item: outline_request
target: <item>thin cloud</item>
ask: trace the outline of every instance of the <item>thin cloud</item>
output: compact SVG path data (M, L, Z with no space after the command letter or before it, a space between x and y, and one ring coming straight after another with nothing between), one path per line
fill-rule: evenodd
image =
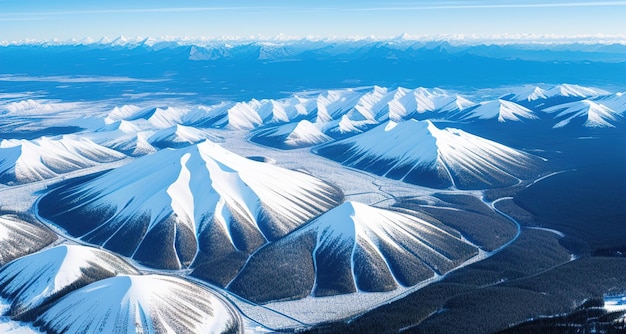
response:
M169 81L166 79L142 79L127 77L105 76L24 76L0 75L0 82L44 82L67 83L84 83L107 82L113 83L126 82L140 82L151 83Z
M81 10L57 11L31 12L0 13L0 18L5 17L40 16L52 16L75 15L89 15L112 14L135 14L158 13L187 12L210 11L227 11L263 9L281 9L278 7L168 7L164 8L155 8L113 9Z
M575 7L613 7L626 6L626 1L610 1L606 2L573 2L551 3L537 3L515 4L481 4L477 3L471 4L459 4L431 5L426 5L412 6L408 4L405 6L369 7L363 8L348 8L348 10L355 11L389 11L412 10L424 10L447 9L505 9L528 8L552 8Z

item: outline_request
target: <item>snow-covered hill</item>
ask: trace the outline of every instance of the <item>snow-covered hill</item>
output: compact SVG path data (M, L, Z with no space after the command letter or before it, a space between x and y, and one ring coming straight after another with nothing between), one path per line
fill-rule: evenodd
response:
M125 155L113 150L99 145L86 138L72 135L67 135L60 137L44 137L30 141L26 140L3 140L0 144L0 183L9 184L18 184L38 181L54 177L64 173L96 165L102 163L111 162L125 158Z
M625 109L621 96L615 95L612 99L606 98L593 100L587 99L558 105L544 109L545 112L554 114L554 118L558 121L553 128L559 128L570 125L575 124L581 125L585 127L598 128L612 128L624 122L623 114ZM617 110L612 109L611 107L617 108Z
M409 120L398 123L391 121L360 135L323 145L315 150L318 154L337 161L347 166L354 167L394 179L402 180L406 182L440 188L453 186L462 189L476 189L496 187L515 184L521 179L536 174L542 160L531 155L456 129L448 128L440 130L430 121Z
M14 260L0 269L0 296L10 301L9 316L16 318L31 316L25 315L36 310L41 306L55 300L71 291L96 281L122 273L129 274L138 273L133 267L116 256L108 252L94 248L75 245L60 245Z
M175 126L157 131L147 139L150 144L157 148L178 148L198 143L205 140L208 140L212 142L223 142L223 138L213 132L206 129L200 129L192 127L180 125L175 125Z
M177 150L166 149L139 159L96 178L55 190L40 201L40 214L65 229L70 234L92 244L99 245L150 266L168 269L186 268L193 263L200 265L205 261L227 261L236 267L248 254L267 242L278 238L338 204L344 196L337 188L307 174L244 158L228 151L213 143L207 141ZM211 270L210 275L230 275L234 273Z
M57 237L50 231L24 221L13 215L2 215L0 218L0 266L1 266L19 257L33 253L41 249L54 241Z
M251 137L252 141L269 146L284 149L293 149L311 146L332 140L332 138L324 133L314 124L307 120L303 120L296 123L290 123L273 127L264 128L254 132Z
M92 333L96 332L107 333L233 333L242 331L243 325L235 308L213 291L201 287L179 278L159 275L120 275L96 282L68 294L55 303L36 318L35 323L47 332L58 333Z
M513 87L505 94L500 98L502 99L518 103L533 110L542 109L559 104L582 100L582 99L593 98L610 94L607 91L593 87L587 87L571 84L560 84L552 86L545 86L541 87L532 85L527 85L519 87Z
M481 102L477 107L468 109L467 112L463 113L461 117L462 120L497 120L498 122L517 121L525 121L539 118L531 110L513 102L500 99L483 102Z
M356 202L346 202L322 215L309 224L276 242L268 245L256 253L233 282L227 288L242 296L261 302L279 299L301 298L310 295L317 297L365 291L390 291L402 286L411 286L430 278L445 273L461 264L478 253L478 248L463 240L459 233L436 222L428 222L422 219L402 213L372 207Z

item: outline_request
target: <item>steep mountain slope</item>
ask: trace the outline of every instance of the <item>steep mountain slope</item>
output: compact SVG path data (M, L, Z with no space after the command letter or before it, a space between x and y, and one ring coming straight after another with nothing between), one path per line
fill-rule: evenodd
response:
M223 142L223 138L206 129L200 129L192 127L180 125L175 125L175 126L158 131L148 138L148 142L153 146L157 148L178 148L198 143L202 141L207 140L214 142Z
M50 231L29 223L13 215L2 215L0 218L0 266L20 257L37 251L51 243L56 239L56 236Z
M67 135L57 138L51 138L43 137L32 141L24 140L3 140L0 144L0 183L7 184L18 184L38 181L54 177L61 174L102 163L123 159L125 155L97 144L88 139L71 135Z
M553 117L558 121L553 128L560 128L569 125L577 124L586 127L598 128L613 127L624 121L622 113L616 111L605 105L600 104L602 100L596 101L587 99L579 101L562 104L544 109L545 112L557 114ZM610 105L612 101L619 108L619 100L608 101Z
M512 88L510 92L502 96L501 99L512 101L532 109L545 108L559 104L606 95L608 92L597 88L580 86L571 84L560 84L545 89L537 86L527 85L517 88Z
M489 120L493 119L499 122L514 121L522 121L535 119L539 118L531 110L513 102L501 99L483 102L482 102L475 108L468 109L460 118L464 120Z
M118 333L234 333L242 330L243 325L237 312L231 305L214 292L178 278L158 275L121 275L96 282L68 294L36 318L34 324L51 333L86 333L95 332Z
M406 214L372 207L356 202L346 202L322 215L311 223L274 243L268 245L255 254L232 283L228 286L229 290L258 302L280 299L305 297L309 294L316 297L366 291L391 291L400 286L412 286L432 277L446 273L478 253L478 248L462 240L459 233L435 221L431 222Z
M530 103L534 101L540 100L544 100L548 98L547 93L545 90L539 87L530 85L521 87L510 92L500 98L516 102L521 102Z
M121 120L117 120L107 124L103 127L94 132L86 134L86 137L98 144L130 156L136 157L155 152L157 149L148 142L148 138L154 133L150 129L149 124L139 124L133 121Z
M409 120L399 123L391 121L362 134L339 141L325 144L315 150L318 154L337 161L347 166L358 168L375 174L416 184L439 188L454 186L461 189L476 189L496 187L515 184L520 179L536 173L542 160L531 155L479 137L460 130L448 128L440 130L431 121L421 121Z
M293 149L311 146L332 140L332 138L324 133L314 124L307 120L303 120L296 123L292 123L261 129L253 133L250 139L255 142L268 146L284 149Z
M547 98L562 97L581 98L585 98L604 95L608 94L608 92L604 90L596 88L590 87L586 87L573 84L560 84L555 86L550 89L545 90L544 94Z
M114 276L121 273L131 274L138 273L133 267L116 256L106 251L88 247L75 245L61 245L19 258L2 267L0 271L0 296L10 301L9 316L20 319L32 317L28 313L35 311L41 306L55 300L71 291L101 279Z
M137 123L149 124L151 126L158 129L165 129L182 123L183 117L189 110L184 108L162 107L139 108L139 107L131 105L126 105L121 107L115 107L105 119L105 123L111 123L122 120Z
M221 282L234 273L250 253L268 241L275 240L341 202L343 195L338 189L309 175L241 157L205 140L205 142L176 150L166 149L142 158L96 178L67 185L53 191L40 200L40 215L64 228L71 235L90 243L99 245L150 266L165 269L180 269L193 264L207 269L199 271L205 279ZM218 263L231 269L215 270Z

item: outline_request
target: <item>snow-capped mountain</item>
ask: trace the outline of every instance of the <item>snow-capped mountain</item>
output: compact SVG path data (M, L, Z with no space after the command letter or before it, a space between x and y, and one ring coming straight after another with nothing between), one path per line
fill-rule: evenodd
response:
M70 234L86 242L99 245L150 266L158 268L179 269L188 267L194 260L197 265L209 260L216 261L229 257L232 263L239 263L231 257L240 256L239 260L265 243L276 239L338 204L344 196L338 189L310 175L247 159L230 152L211 142L205 142L176 150L168 149L143 157L94 179L56 190L40 200L40 214L65 229ZM228 275L232 273L211 271L211 275Z
M554 118L558 121L553 128L560 128L572 124L581 124L585 127L597 128L616 127L616 125L624 121L622 112L618 112L603 104L601 104L603 100L597 101L587 99L558 105L544 109L545 112L555 114ZM608 101L610 106L611 102L619 106L620 101L616 99Z
M234 130L240 130L244 129L249 130L268 124L278 124L291 122L308 115L315 109L315 100L295 95L291 97L283 99L265 99L261 100L253 99L249 101L238 102L233 104L223 103L213 106L203 107L199 109L188 113L183 120L186 125L222 128L226 128Z
M15 259L35 252L43 248L53 242L58 237L48 230L26 222L13 215L2 215L0 218L0 267Z
M282 149L293 149L311 146L332 140L332 138L324 133L314 124L307 120L303 120L296 123L290 123L273 127L261 129L253 133L251 140L258 143Z
M461 115L461 120L471 120L476 119L483 120L494 119L499 122L516 121L522 121L535 119L539 118L530 109L513 102L501 99L483 102L474 108L471 108Z
M275 243L270 244L258 251L228 287L231 291L258 302L276 299L299 298L311 295L316 297L366 291L389 291L401 286L412 286L422 281L445 273L461 264L478 253L478 249L462 239L459 233L436 222L431 222L403 213L376 208L356 202L346 202L322 215L309 224Z
M96 165L102 163L111 162L125 158L125 155L111 149L101 146L86 138L72 135L67 135L60 137L44 137L30 141L26 140L3 140L0 144L0 183L9 184L18 184L38 181L54 177L64 173Z
M104 120L108 124L118 121L131 121L141 128L144 128L148 126L158 129L163 129L172 127L183 123L183 116L190 111L184 108L164 107L158 107L142 108L131 105L126 105L114 108Z
M524 86L509 93L500 98L503 99L510 100L516 102L524 102L529 103L538 100L544 100L548 98L547 93L545 90L537 86Z
M601 89L570 84L561 84L550 87L543 88L538 86L527 85L517 88L511 88L510 92L502 96L501 99L515 102L532 109L543 109L558 104L581 100L588 98L592 98L609 94L608 92Z
M46 332L89 333L97 332L108 333L231 333L242 331L241 317L233 306L214 292L179 278L159 275L120 275L101 280L69 293L43 312L36 318L35 323Z
M617 113L622 115L626 114L626 93L622 92L619 92L614 94L603 96L592 100L596 103L605 106L610 109Z
M175 126L157 131L146 140L154 147L159 148L177 148L198 143L205 140L208 140L212 142L223 142L223 137L217 135L213 132L206 129L201 129L180 125L175 125Z
M27 100L12 102L0 106L0 111L9 115L14 116L37 115L41 115L57 113L62 111L66 111L78 108L81 105L77 103L69 103L50 101L29 99Z
M19 318L45 304L50 302L71 291L101 279L121 274L134 274L138 273L133 267L116 256L108 252L94 248L76 245L60 245L14 260L0 269L0 295L10 300L9 316Z
M158 150L149 143L148 139L155 131L145 130L132 121L118 120L107 125L95 132L86 134L85 137L100 145L117 151L129 156L137 157L155 152Z
M536 173L542 160L531 155L482 138L457 129L448 128L440 130L430 121L409 120L398 123L391 121L362 134L338 141L322 145L316 149L317 153L346 165L405 182L440 188L453 186L462 189L488 188L516 184L520 179Z
M560 84L544 91L545 98L562 97L581 98L585 98L599 96L608 94L608 92L604 90L596 88L590 87L586 87L573 84Z

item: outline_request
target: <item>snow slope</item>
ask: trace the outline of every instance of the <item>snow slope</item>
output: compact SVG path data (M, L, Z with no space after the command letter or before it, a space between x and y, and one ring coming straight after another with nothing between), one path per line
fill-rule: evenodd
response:
M237 312L232 306L214 292L198 286L179 278L156 275L120 275L96 282L68 294L36 318L35 323L48 332L87 333L99 332L104 333L230 333L239 332L243 325Z
M293 149L311 146L332 140L332 138L324 133L314 124L307 120L303 120L296 123L292 123L261 129L254 132L251 137L252 141L269 146L284 149Z
M448 128L440 130L430 121L410 120L398 123L391 121L362 134L320 146L315 150L318 154L337 161L347 166L353 167L391 178L411 183L440 188L455 186L462 189L481 189L515 184L522 178L535 173L539 167L541 160L534 156L479 137L460 130Z
M19 258L2 267L0 271L0 295L11 302L9 313L11 317L23 317L25 313L32 312L41 306L71 291L96 281L122 273L132 274L137 272L133 267L109 252L89 247L74 245L61 245Z
M470 109L460 118L465 120L480 119L478 120L494 119L499 122L514 121L520 121L536 119L538 118L531 110L513 102L501 99L483 102L482 102L475 108Z
M10 184L34 182L54 177L61 174L102 163L110 162L126 158L123 154L99 145L86 138L72 135L68 135L60 137L44 137L30 141L26 140L3 140L0 144L0 183Z
M608 94L608 92L604 90L596 88L588 87L581 86L573 84L560 84L544 91L545 98L561 97L584 98L599 96Z
M617 112L606 105L602 104L608 102L608 105L615 105L619 108L620 101L616 98L613 100L591 100L587 99L558 105L544 109L545 112L555 114L554 118L558 121L553 128L560 128L572 124L582 123L582 126L586 127L599 128L614 127L623 121L623 112Z
M25 255L32 253L41 249L54 241L56 237L52 232L24 221L13 215L2 215L0 218L0 266L2 266L10 261Z
M223 138L206 129L200 129L192 127L180 125L175 125L175 126L157 131L146 140L152 145L157 148L164 148L168 147L172 148L176 148L198 143L202 141L207 140L214 142L223 142Z
M516 102L532 102L538 100L543 100L548 98L547 93L545 90L537 86L524 86L518 89L513 90L509 93L503 96L502 98Z
M312 176L244 158L230 152L211 142L205 142L176 150L166 149L144 157L101 176L72 186L68 185L52 192L40 200L40 214L65 229L70 234L92 244L96 244L154 267L165 269L179 269L188 267L195 260L195 264L236 256L243 258L269 240L275 240L339 203L344 196L338 189ZM237 262L231 258L223 261ZM225 271L217 274L231 275Z
M361 291L390 291L402 286L410 286L445 273L478 254L478 248L461 239L459 233L435 221L431 222L403 213L376 208L356 202L346 202L324 214L309 224L275 243L267 245L254 255L238 277L228 286L229 290L259 303L279 299L301 298L310 295L317 297L350 293ZM290 281L284 278L297 278Z
M185 108L163 107L158 107L142 108L131 105L126 105L114 108L104 120L108 124L123 120L135 123L147 123L154 128L161 129L168 128L182 123L184 116L189 110Z

